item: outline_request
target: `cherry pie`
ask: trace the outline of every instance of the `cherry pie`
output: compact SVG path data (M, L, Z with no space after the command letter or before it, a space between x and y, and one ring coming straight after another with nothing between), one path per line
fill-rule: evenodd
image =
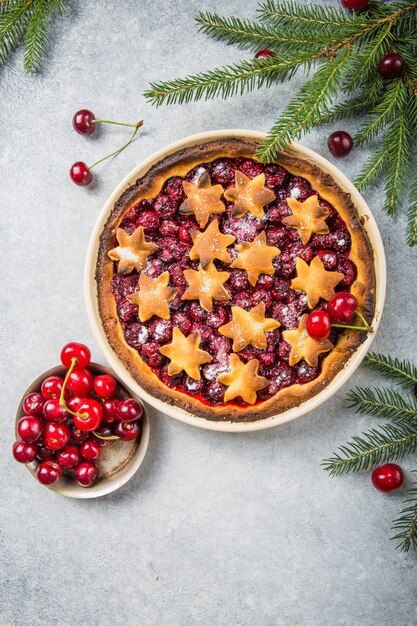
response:
M366 338L366 332L333 328L328 338L314 339L307 332L308 313L314 309L326 309L328 300L338 291L351 291L357 299L359 311L371 324L374 312L375 276L372 249L349 195L341 190L330 175L309 162L283 153L276 162L263 164L254 157L257 146L254 142L230 138L184 149L158 162L118 199L101 234L96 274L101 319L110 345L138 383L152 395L210 420L254 421L276 414L298 405L322 390L345 364L352 353Z

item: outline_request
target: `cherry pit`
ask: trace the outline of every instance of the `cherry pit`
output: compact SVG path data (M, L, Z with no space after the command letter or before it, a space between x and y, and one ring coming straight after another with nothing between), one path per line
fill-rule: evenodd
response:
M49 376L43 380L39 390L29 393L23 400L23 416L18 420L17 431L19 438L13 445L12 452L16 461L26 464L38 461L36 476L43 485L53 485L64 475L73 480L83 487L90 487L96 482L100 473L98 462L104 450L118 440L130 441L140 439L142 430L143 405L128 395L111 374L94 374L88 367L92 358L89 348L82 343L72 342L64 346L61 352L61 362L67 369L65 377Z

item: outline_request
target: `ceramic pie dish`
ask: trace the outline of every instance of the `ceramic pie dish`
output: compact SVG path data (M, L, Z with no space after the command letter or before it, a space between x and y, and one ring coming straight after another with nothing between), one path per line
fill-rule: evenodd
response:
M385 292L385 259L380 235L368 207L350 182L329 161L297 144L272 163L261 164L254 155L263 134L250 131L218 131L189 137L158 152L135 169L113 193L98 220L91 239L86 266L85 285L88 312L95 334L116 372L131 389L164 413L192 424L216 430L254 430L270 427L304 414L332 395L356 369L375 335L383 307ZM309 312L327 308L327 301L338 291L351 292L357 298L358 310L372 327L372 333L334 328L327 339L312 339L305 329Z

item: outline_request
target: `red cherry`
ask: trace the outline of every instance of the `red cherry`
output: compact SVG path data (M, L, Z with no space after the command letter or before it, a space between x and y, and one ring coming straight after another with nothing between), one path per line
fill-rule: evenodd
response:
M341 0L341 3L343 7L356 12L360 12L361 11L369 6L369 0Z
M42 442L38 442L37 445L37 459L41 461L49 460L53 460L54 458L54 453L46 448L43 444Z
M67 407L73 412L77 412L79 406L84 399L80 397L73 395L66 402Z
M39 439L41 435L42 431L43 424L42 420L38 417L34 416L25 416L20 419L18 423L17 428L18 433L22 440L28 443L33 443Z
M338 292L328 302L327 310L333 322L342 324L346 324L350 322L355 312L357 304L356 298L350 292Z
M106 374L95 377L94 382L94 390L97 395L101 398L106 398L104 399L112 398L116 394L118 385L117 386L117 382L113 376Z
M74 425L83 431L91 431L96 429L100 425L102 418L102 408L98 401L91 398L87 398L79 405L77 413L84 416L74 415Z
M55 451L64 448L67 444L70 438L70 432L69 428L66 424L53 422L48 422L45 426L42 439L44 446L50 450Z
M56 454L56 459L62 468L69 470L75 467L79 464L81 460L80 449L76 446L68 445Z
M272 51L268 49L263 49L256 52L255 57L255 58L260 59L267 58L273 56L275 56L275 53Z
M91 461L87 461L80 463L75 470L74 475L75 478L80 485L84 487L88 487L92 486L97 478L98 474L98 469L95 463Z
M74 183L80 186L86 186L90 184L93 179L93 175L86 163L80 161L75 163L71 166L70 173L71 178Z
M404 69L404 60L399 54L395 53L389 53L380 59L378 66L378 70L381 76L386 79L392 79L401 77L403 73Z
M36 457L37 453L37 446L32 443L27 443L23 441L17 441L13 444L12 451L13 455L16 461L23 463L29 463L33 461Z
M61 361L64 366L68 368L71 366L72 359L75 358L77 359L77 363L76 363L79 368L84 368L88 366L91 360L91 353L89 349L85 344L74 342L70 342L63 347L61 351Z
M71 431L71 437L74 441L81 442L85 441L88 437L88 432L80 430L77 426L72 426Z
M141 433L141 425L137 422L119 422L114 426L113 430L115 435L126 441L132 440L138 437Z
M26 414L30 415L34 415L39 417L42 416L43 405L45 400L41 393L37 392L34 392L27 395L24 400L23 405L23 409Z
M103 402L102 409L102 417L104 421L108 423L114 423L117 419L117 414L120 402L118 399L112 398L113 399L108 399Z
M327 142L329 150L334 157L339 158L346 156L351 152L353 145L353 141L351 135L345 131L334 131L328 138Z
M61 393L62 388L64 381L62 377L58 376L50 376L44 380L41 386L41 392L44 398L48 399L54 397L59 397ZM68 397L69 393L66 389L65 391L64 396Z
M76 396L87 397L91 391L93 387L93 376L88 369L79 368L75 368L69 376L67 383L67 387L72 394Z
M143 414L143 407L135 399L130 398L120 402L117 415L119 420L123 422L132 422L141 418Z
M321 339L326 338L329 336L331 329L331 321L330 316L327 311L321 310L314 310L308 315L307 322L307 329L308 333L312 338L317 339Z
M75 131L80 134L85 135L90 135L95 131L96 125L94 122L95 118L94 114L89 110L85 109L81 109L75 113L72 120L72 124Z
M46 420L51 421L60 422L64 422L70 415L62 405L61 407L59 398L55 397L46 401L43 408L43 415Z
M102 423L99 428L96 429L93 435L93 439L99 446L103 448L112 446L115 443L114 434L110 426Z
M101 447L96 440L88 439L81 446L80 450L83 457L88 460L96 460L100 456L101 452Z
M401 467L394 463L388 463L374 469L372 473L372 482L375 488L379 489L381 491L388 492L397 489L403 484L404 478L404 473Z
M61 478L62 474L62 470L58 463L48 460L40 463L37 470L37 477L40 482L45 485L50 485L56 482Z

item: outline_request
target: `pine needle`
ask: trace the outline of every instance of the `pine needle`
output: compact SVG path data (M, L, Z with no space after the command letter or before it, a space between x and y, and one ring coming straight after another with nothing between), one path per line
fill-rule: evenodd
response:
M393 540L400 541L396 547L403 552L408 552L411 547L417 550L417 482L414 482L407 493L407 497L404 502L405 506L394 522L392 528L396 533L392 538Z
M377 105L371 111L370 117L367 121L363 123L360 129L354 138L354 145L358 147L370 142L379 132L384 126L392 122L395 117L403 107L407 97L407 88L403 80L394 81L388 85L382 97Z
M373 370L388 378L394 382L406 388L409 388L417 384L417 367L411 362L380 354L369 352L364 359L364 365Z
M355 408L357 413L366 413L376 416L380 418L389 419L396 422L410 422L413 426L417 427L417 400L412 398L408 402L396 391L388 388L382 389L376 388L372 389L368 388L356 388L356 390L350 392L347 397L348 402L348 406Z

